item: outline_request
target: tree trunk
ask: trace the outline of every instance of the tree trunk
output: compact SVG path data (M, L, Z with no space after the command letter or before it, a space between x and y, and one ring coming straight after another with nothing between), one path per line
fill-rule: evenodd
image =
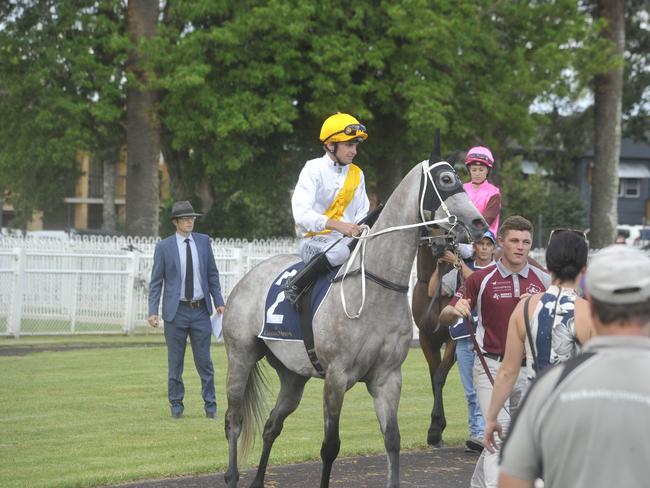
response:
M618 174L621 138L621 125L623 66L621 61L620 65L608 72L596 76L594 80L595 136L595 152L592 179L590 231L590 243L593 248L601 248L611 244L614 240L618 220L617 205L619 178ZM616 53L623 59L625 36L624 13L625 9L624 0L598 0L598 16L607 20L607 25L600 35L612 42Z
M104 158L103 165L103 211L102 209L103 222L102 229L111 233L115 233L117 228L116 223L115 198L115 193L116 171L117 166L115 161L112 161L108 158Z
M158 20L159 8L159 0L129 0L127 13L128 19L128 28L133 46L130 56L128 70L136 80L127 88L127 180L126 203L126 233L130 235L157 236L159 220L159 177L160 145L159 124L155 110L156 93L147 88L147 74L140 66L144 56L138 49L138 44L141 40L152 37L155 33Z

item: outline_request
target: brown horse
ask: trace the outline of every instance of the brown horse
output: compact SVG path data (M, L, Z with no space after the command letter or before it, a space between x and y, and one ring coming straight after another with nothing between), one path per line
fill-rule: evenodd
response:
M417 253L417 282L414 288L412 298L412 312L415 323L419 330L419 342L428 364L434 400L431 415L431 421L427 435L427 444L437 448L443 446L442 433L446 426L446 421L443 402L443 389L449 372L455 361L455 343L450 337L448 327L438 328L438 318L442 309L447 305L451 297L440 296L440 288L433 298L428 297L428 284L436 266L437 259L444 252L444 248L435 245L430 238L425 238L420 243ZM451 269L447 263L441 262L440 277ZM440 351L445 344L444 355Z

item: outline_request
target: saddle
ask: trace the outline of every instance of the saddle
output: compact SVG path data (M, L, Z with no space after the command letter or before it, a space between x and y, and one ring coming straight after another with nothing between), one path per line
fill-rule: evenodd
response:
M306 265L302 262L298 262L280 273L269 289L265 304L265 310L262 327L258 337L267 340L302 341L305 345L308 355L318 374L324 377L325 372L317 358L315 352L312 323L320 305L329 291L334 277L338 271L338 267L321 276L301 294L295 307L285 298L284 283L296 274Z

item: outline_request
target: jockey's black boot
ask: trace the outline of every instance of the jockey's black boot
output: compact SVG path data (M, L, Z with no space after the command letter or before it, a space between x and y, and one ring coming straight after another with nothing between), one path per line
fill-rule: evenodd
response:
M331 265L327 259L325 252L316 255L294 276L286 281L283 287L286 299L295 306L306 290L315 282L317 278L331 269Z

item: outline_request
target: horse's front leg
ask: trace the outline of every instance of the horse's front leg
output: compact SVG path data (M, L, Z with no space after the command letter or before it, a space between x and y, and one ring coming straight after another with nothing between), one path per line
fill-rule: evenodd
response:
M397 415L402 382L401 369L398 369L392 371L383 373L381 378L376 380L372 380L367 383L367 389L373 398L376 413L384 439L385 448L387 453L388 464L387 485L390 488L395 488L399 487L399 459L401 438L398 424Z
M455 341L449 340L446 345L444 354L442 360L439 365L432 378L432 382L434 391L434 404L432 412L431 423L432 426L437 426L439 439L438 445L434 445L434 447L443 447L444 443L441 435L446 427L446 418L444 408L443 390L445 385L448 374L455 361Z
M339 452L340 447L339 426L340 416L347 384L347 379L346 375L335 371L333 367L329 366L324 386L324 438L321 449L322 469L321 484L321 488L328 488L333 463Z
M441 356L440 352L441 342L428 329L424 327L420 329L419 340L421 347L427 361L431 384L433 399L433 403L431 413L431 419L427 434L427 444L436 447L442 447L442 432L444 428L440 423L439 412L436 406L439 403L438 392L436 388L436 375L441 363Z

